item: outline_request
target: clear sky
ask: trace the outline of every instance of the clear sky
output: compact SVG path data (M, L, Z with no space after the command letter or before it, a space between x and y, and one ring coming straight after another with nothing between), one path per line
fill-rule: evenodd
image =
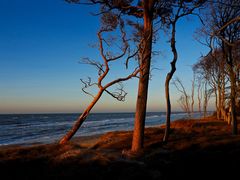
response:
M90 56L94 58L98 56L98 51L88 45L96 42L96 34L99 27L99 17L95 17L89 14L97 10L93 7L68 4L62 0L26 0L22 1L16 0L0 0L0 113L27 113L58 112L81 112L92 99L81 91L81 86L80 79L89 76L94 76L95 72L92 67L78 63L81 57L85 57ZM196 17L192 17L179 21L177 28L177 46L179 53L176 76L183 80L184 85L190 90L192 75L191 65L195 63L201 55L207 52L207 49L194 40L193 36L195 29L201 25ZM152 79L150 82L149 92L148 111L165 111L164 86L164 82L166 74L170 67L169 63L172 57L169 45L167 42L168 38L166 34L161 33L159 42L153 46L155 49L160 50L162 55L153 58L153 66L161 70L154 70ZM135 109L137 86L137 79L127 82L125 85L128 94L125 102L118 102L107 95L103 97L94 109L94 112L117 112L134 111ZM179 95L173 86L171 86L173 110L180 110L177 100ZM121 70L117 68L114 74L116 76L121 75Z

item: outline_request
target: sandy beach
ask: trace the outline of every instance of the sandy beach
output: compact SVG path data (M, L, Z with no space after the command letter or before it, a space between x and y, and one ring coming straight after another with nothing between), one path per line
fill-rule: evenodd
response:
M68 179L72 178L85 179L169 179L211 179L224 178L229 179L238 176L238 170L240 159L240 135L235 136L231 135L231 127L225 122L218 120L214 117L208 117L208 118L196 120L181 120L173 122L169 143L163 145L162 140L164 132L163 126L146 128L145 133L145 149L140 155L130 158L125 156L124 152L131 148L132 131L123 131L111 132L101 135L75 138L70 142L63 146L56 144L21 146L2 146L0 149L0 171L2 179Z

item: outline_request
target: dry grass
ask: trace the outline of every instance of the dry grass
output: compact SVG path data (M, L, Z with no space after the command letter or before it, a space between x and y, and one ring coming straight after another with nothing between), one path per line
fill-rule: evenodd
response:
M132 135L132 131L124 131L112 132L99 136L81 138L77 138L64 146L60 146L56 144L42 145L36 145L28 147L14 146L0 148L0 174L8 179L42 179L46 178L59 179L67 179L75 177L86 179L130 179L135 178L158 179L174 179L178 178L191 179L201 179L207 176L215 178L223 177L229 173L223 173L229 171L233 172L237 168L240 161L240 136L235 136L231 135L231 127L224 122L217 120L213 117L196 120L181 120L173 122L171 126L171 134L168 144L163 144L162 140L164 132L164 126L160 127L145 128L145 148L143 154L136 159L129 160L122 156L122 150L131 148Z

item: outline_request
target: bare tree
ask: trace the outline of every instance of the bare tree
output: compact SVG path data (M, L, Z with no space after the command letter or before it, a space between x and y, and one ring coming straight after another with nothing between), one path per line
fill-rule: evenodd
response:
M202 6L204 3L204 1L192 1L190 2L182 0L179 0L172 4L172 6L174 6L172 15L167 17L166 18L168 22L168 26L170 26L171 30L171 41L170 39L172 54L173 54L173 58L171 62L171 69L169 73L167 75L165 81L165 88L166 108L166 125L165 132L163 140L165 142L167 142L169 135L170 128L171 110L171 106L169 90L169 84L176 70L176 64L178 57L178 53L176 47L176 26L178 21L182 18L188 15L196 15L195 10ZM192 111L193 109L194 100L193 98L192 100ZM192 99L195 93L193 92L192 92Z
M122 46L120 54L114 55L108 51L109 52L104 52L104 44L108 45L107 41L103 37L103 33L110 32L114 30L113 24L107 26L102 28L98 33L99 47L100 54L103 62L102 63L95 61L91 60L88 58L84 58L84 63L94 66L98 71L98 81L93 83L90 77L86 80L81 79L81 81L84 85L82 89L85 93L93 97L93 99L80 116L78 117L73 126L67 133L65 136L63 136L59 142L59 144L64 144L71 139L74 134L75 134L87 117L92 109L101 97L104 92L110 95L114 98L120 101L124 101L126 93L123 89L123 87L120 83L128 80L132 78L137 76L140 71L139 67L135 69L130 74L125 77L115 79L110 81L103 84L103 79L104 81L110 71L110 63L114 62L123 58L127 61L132 58L136 55L138 50L132 53L127 53L129 49L129 45L127 40L123 22L118 24L120 27ZM95 85L98 89L98 93L94 95L87 91L87 88L91 87ZM120 85L116 92L110 92L109 88L117 84ZM110 14L108 18L112 18L112 20L117 21L117 19L114 19ZM106 19L106 14L105 17Z
M176 78L173 82L173 84L176 88L181 94L181 95L178 101L183 111L187 113L189 118L191 117L190 101L191 100L189 95L188 94L182 82L179 78Z

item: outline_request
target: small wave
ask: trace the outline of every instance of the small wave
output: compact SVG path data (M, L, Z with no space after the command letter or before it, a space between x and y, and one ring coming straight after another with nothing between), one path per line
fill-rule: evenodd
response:
M176 113L171 113L172 116L186 116L188 114L184 112L178 112Z
M12 120L16 120L20 118L16 116L11 118Z
M147 119L152 118L157 118L162 116L156 115L149 115L151 116L146 116L146 118L149 118Z
M114 118L110 119L105 119L97 121L88 120L87 119L84 123L85 126L89 126L93 125L95 126L100 125L98 126L104 125L118 123L122 123L129 122L133 121L133 118Z
M87 120L83 123L88 124L96 124L100 122L101 123L106 123L112 120L113 119L109 119L97 120L92 120L88 119L90 120L86 119Z
M48 116L47 116L40 117L43 119L47 119L51 117Z

